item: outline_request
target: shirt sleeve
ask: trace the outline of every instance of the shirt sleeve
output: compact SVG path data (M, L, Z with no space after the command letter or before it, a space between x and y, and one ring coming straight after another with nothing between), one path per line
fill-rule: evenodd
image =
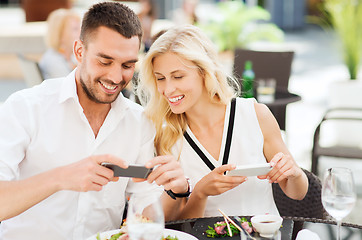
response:
M13 94L8 99L0 108L0 157L0 180L14 180L18 178L19 174L18 166L24 158L27 147L31 140L29 127L31 123L31 119L29 115L29 110L26 106L26 102L20 94Z
M141 145L138 157L136 163L142 165L144 165L148 161L152 159L155 155L154 144L155 129L152 123L143 114L142 119L141 128ZM162 194L163 190L163 186L159 186L155 183L151 184L147 182L136 183L130 180L128 184L127 190L127 194L143 194L147 193L151 195L154 195L158 197Z

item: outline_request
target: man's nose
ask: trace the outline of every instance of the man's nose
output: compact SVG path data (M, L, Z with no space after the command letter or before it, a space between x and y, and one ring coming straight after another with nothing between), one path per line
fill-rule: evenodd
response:
M112 83L118 84L123 81L123 71L122 67L114 66L108 73L108 78L114 82Z

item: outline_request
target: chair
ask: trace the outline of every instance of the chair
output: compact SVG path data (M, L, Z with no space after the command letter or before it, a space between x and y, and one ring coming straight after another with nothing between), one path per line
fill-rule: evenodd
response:
M349 123L361 121L361 127L362 125L362 109L358 108L332 108L327 111L318 125L314 133L313 145L312 150L312 172L318 176L318 161L320 156L325 156L341 158L362 159L362 149L357 146L353 146L343 145L340 143L330 146L326 147L322 147L320 143L321 139L321 128L323 124L329 121L333 121L344 122L348 121ZM356 133L359 134L358 129Z
M255 73L255 79L256 83L259 79L265 79L272 78L276 79L276 89L288 91L289 78L291 73L291 68L294 55L294 51L276 52L258 51L243 49L236 49L234 56L234 76L241 81L241 77L244 70L245 62L249 59L253 64L253 69ZM274 115L278 122L281 130L285 130L286 106L271 106L270 109Z
M303 200L294 200L285 195L284 193L277 183L272 183L273 194L275 202L281 216L286 217L297 217L308 218L327 219L329 215L324 209L321 200L321 193L322 185L320 179L315 175L307 170L303 169L308 178L309 186L307 194Z
M41 72L37 62L33 60L27 58L23 55L21 54L17 54L26 84L29 88L30 87L40 84L44 79Z

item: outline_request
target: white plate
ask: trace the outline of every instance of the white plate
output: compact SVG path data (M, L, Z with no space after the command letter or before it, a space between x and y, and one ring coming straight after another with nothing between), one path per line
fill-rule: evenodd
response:
M163 232L164 237L168 236L169 235L173 237L175 237L175 236L180 240L198 240L197 238L187 233L175 230L169 229L164 229L164 234ZM117 230L112 230L100 233L100 240L110 238L112 235L120 232L120 229L115 229ZM87 239L88 240L96 240L96 235L93 236Z

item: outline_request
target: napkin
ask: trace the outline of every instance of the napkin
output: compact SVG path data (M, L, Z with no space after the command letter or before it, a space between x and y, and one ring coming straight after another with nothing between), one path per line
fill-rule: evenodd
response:
M320 240L319 236L315 233L307 229L302 229L304 230L299 231L297 235L296 240Z

